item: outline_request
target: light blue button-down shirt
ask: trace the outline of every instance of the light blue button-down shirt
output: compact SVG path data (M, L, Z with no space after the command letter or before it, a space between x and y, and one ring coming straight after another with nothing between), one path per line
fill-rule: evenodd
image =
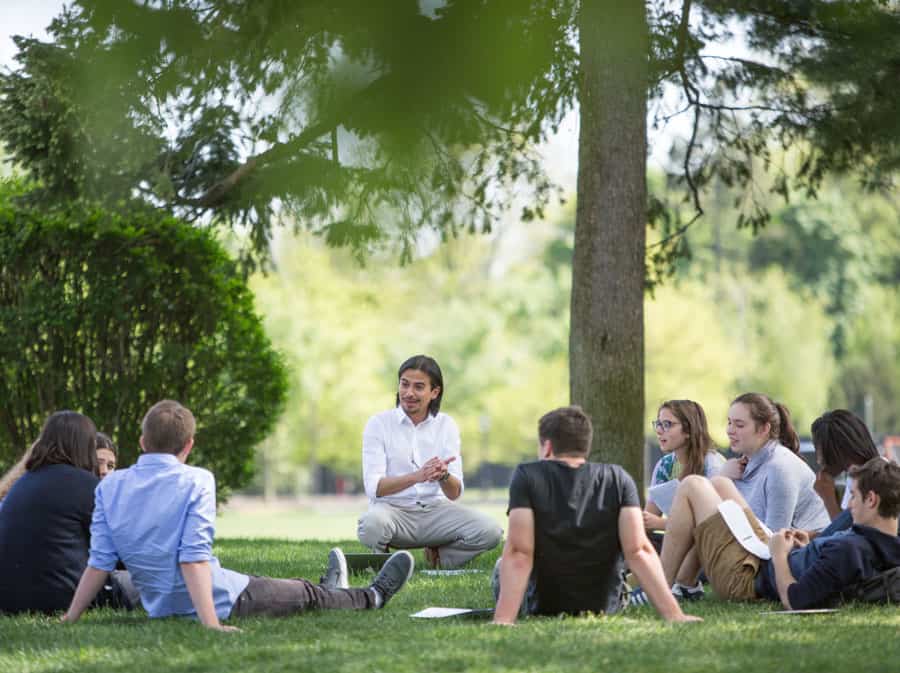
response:
M95 506L91 528L90 566L105 571L114 570L118 558L124 562L140 595L144 607L152 618L179 615L197 616L178 563L209 561L212 573L213 598L218 618L228 618L234 603L249 581L248 576L222 568L212 553L216 509L214 476L205 469L184 465L172 454L143 453L132 468L114 471L101 481L95 492Z

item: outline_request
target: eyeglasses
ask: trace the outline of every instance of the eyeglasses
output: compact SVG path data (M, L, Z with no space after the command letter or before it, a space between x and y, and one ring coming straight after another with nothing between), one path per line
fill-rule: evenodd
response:
M667 431L671 429L674 425L680 425L680 422L676 421L665 420L661 421L654 419L651 422L651 426L654 431Z

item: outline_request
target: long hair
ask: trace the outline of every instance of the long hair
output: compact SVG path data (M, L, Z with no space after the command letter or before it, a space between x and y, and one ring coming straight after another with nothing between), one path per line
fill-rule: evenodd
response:
M26 472L26 464L31 455L33 445L26 450L22 456L0 479L0 502L4 499L12 487Z
M37 440L32 447L31 454L25 463L26 470L33 471L48 465L67 464L97 474L96 439L97 431L94 422L85 415L72 411L59 411L51 415L45 423Z
M825 413L814 421L811 426L812 439L822 468L829 474L836 475L853 465L862 465L879 454L866 425L858 416L845 409L837 409Z
M706 415L701 405L691 400L669 400L660 405L659 410L667 409L677 418L688 437L687 446L687 458L686 463L682 465L682 476L691 475L697 475L704 476L706 454L716 450L710 437Z
M398 371L398 382L406 370L416 370L425 373L429 378L432 388L439 388L439 393L429 404L428 411L430 415L434 416L439 412L444 391L444 386L442 373L437 361L427 355L417 355L409 358L402 363ZM395 406L400 405L399 391L395 399Z
M778 440L781 444L790 449L795 453L799 453L800 444L798 435L793 426L788 408L782 404L775 402L767 396L759 393L744 393L733 400L732 404L741 403L747 406L751 417L757 427L766 423L770 425L769 438Z

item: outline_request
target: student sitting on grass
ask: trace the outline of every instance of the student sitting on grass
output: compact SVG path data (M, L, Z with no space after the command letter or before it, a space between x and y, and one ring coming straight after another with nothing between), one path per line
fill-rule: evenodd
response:
M853 479L850 506L853 524L850 530L811 539L808 530L782 529L768 537L747 504L729 480L717 477L711 481L697 476L687 477L678 488L668 522L662 560L667 577L671 581L692 548L696 548L698 557L717 595L727 600L779 599L786 609L807 609L830 606L851 586L876 574L900 565L900 538L897 533L900 510L900 467L879 457L851 469ZM740 543L723 517L719 507L724 500L733 500L742 507L755 534L770 549L771 559L766 560L750 552Z
M855 465L861 465L879 455L878 451L864 422L852 412L841 409L825 412L811 424L811 432L817 462L821 468L816 476L815 489L824 502L832 521L822 534L827 535L850 527L852 521L848 507L851 490L852 478L847 478L842 502L838 503L836 496L835 478Z
M693 474L711 477L718 474L725 462L724 456L716 450L709 433L706 415L701 405L691 400L668 400L660 406L655 420L651 422L663 454L653 469L650 485L652 487ZM646 531L665 530L665 518L657 505L649 498L643 515Z
M0 514L0 612L13 613L34 611L48 613L63 609L70 603L79 578L87 564L90 541L89 534L97 476L97 433L92 419L73 411L60 411L51 415L43 426L40 436L27 452L21 463L10 471L4 479L9 487ZM127 573L117 573L98 598L98 604L130 608L131 603L121 590L120 579L127 584Z
M511 481L509 501L509 532L504 551L494 571L494 594L498 596L494 623L512 625L520 614L615 613L624 606L625 588L622 577L625 560L653 600L661 616L668 621L700 621L684 614L666 584L656 552L646 537L636 485L631 477L618 465L587 462L592 436L591 420L579 407L563 407L542 416L538 428L540 460L518 465Z
M90 558L63 622L76 622L103 584L118 560L125 561L149 617L181 615L198 617L205 627L221 630L234 630L219 621L234 616L280 616L318 608L380 608L403 586L413 571L413 560L408 551L394 553L368 588L349 588L345 561L339 549L332 550L325 582L321 586L302 579L276 579L246 575L222 568L212 553L216 505L214 476L206 470L184 464L194 445L195 420L190 411L177 402L165 400L154 405L143 418L140 442L143 453L133 467L111 473L97 487L92 525Z
M815 474L797 454L799 450L799 439L792 425L787 408L758 393L745 393L736 398L732 403L728 413L727 433L732 451L741 454L742 458L728 460L719 474L733 480L737 490L749 504L754 514L771 529L794 528L817 531L826 527L830 520L823 502L814 489Z

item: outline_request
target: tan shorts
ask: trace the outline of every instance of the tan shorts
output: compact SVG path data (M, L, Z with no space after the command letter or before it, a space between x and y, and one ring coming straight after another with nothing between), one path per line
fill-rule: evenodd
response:
M693 533L699 560L716 594L720 597L731 600L751 600L757 597L753 583L761 563L759 558L745 550L730 531L719 511L696 526ZM767 542L767 538L754 514L749 509L744 508L753 529L763 542Z

